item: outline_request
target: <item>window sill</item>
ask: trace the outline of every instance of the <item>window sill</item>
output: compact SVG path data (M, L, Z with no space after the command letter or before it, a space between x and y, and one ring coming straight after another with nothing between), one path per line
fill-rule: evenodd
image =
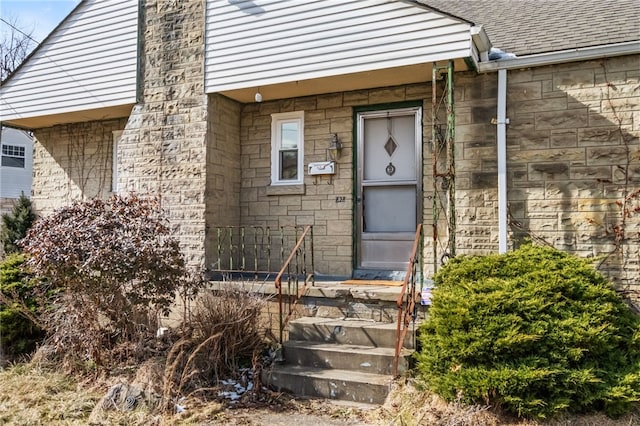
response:
M267 196L292 195L305 195L305 184L293 184L291 185L271 185L267 186L266 191Z

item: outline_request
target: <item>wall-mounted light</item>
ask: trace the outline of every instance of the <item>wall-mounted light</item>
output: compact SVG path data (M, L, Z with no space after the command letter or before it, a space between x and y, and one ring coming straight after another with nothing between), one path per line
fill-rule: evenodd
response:
M262 95L258 88L258 90L255 95L255 102L259 103L262 102Z
M332 160L336 160L339 158L342 148L342 144L339 139L337 133L333 133L328 149L330 157Z

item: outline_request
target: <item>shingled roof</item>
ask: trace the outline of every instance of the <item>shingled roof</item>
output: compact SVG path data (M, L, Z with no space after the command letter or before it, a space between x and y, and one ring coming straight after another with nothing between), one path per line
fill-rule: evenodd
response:
M492 43L496 47L519 56L577 48L640 40L640 6L637 0L418 0L418 2L446 13L460 17L483 26Z

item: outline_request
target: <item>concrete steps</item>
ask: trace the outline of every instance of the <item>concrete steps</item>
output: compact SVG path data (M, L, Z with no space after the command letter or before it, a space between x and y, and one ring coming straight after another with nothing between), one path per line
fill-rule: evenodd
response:
M393 375L394 348L376 347L353 345L289 340L283 345L285 361L290 365L308 366L327 369L339 369L386 375ZM399 360L399 373L406 371L408 367L408 358L412 352L404 349Z
M381 322L366 320L359 320L339 318L302 317L292 322L289 328L289 339L294 340L305 340L319 342L328 342L349 345L359 345L379 347L392 347L395 345L395 336L397 324L393 322ZM405 337L404 348L415 348L413 336L409 334ZM389 346L389 342L394 343Z
M317 368L305 366L279 365L271 373L268 377L269 384L279 390L291 393L301 397L316 397L372 404L383 404L388 394L393 378L390 376L350 371Z
M309 315L290 321L288 330L289 340L283 343L284 363L274 365L263 373L263 381L278 390L289 392L302 397L316 397L372 404L383 404L388 394L392 382L396 325L394 312L396 312L394 289L369 287L343 289L317 289L311 297L302 303L302 311ZM399 362L399 374L410 368L410 358L415 346L412 332L407 334ZM326 293L326 299L318 295L321 291ZM391 314L380 315L383 311Z

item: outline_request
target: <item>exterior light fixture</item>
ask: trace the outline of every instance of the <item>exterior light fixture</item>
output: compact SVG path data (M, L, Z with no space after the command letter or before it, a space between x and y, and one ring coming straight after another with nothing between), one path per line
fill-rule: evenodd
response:
M255 102L259 103L262 102L262 95L259 90L258 90L255 95Z
M342 150L342 144L339 139L337 133L333 133L329 146L328 150L330 155L330 158L335 161L335 160L339 158L341 150Z

